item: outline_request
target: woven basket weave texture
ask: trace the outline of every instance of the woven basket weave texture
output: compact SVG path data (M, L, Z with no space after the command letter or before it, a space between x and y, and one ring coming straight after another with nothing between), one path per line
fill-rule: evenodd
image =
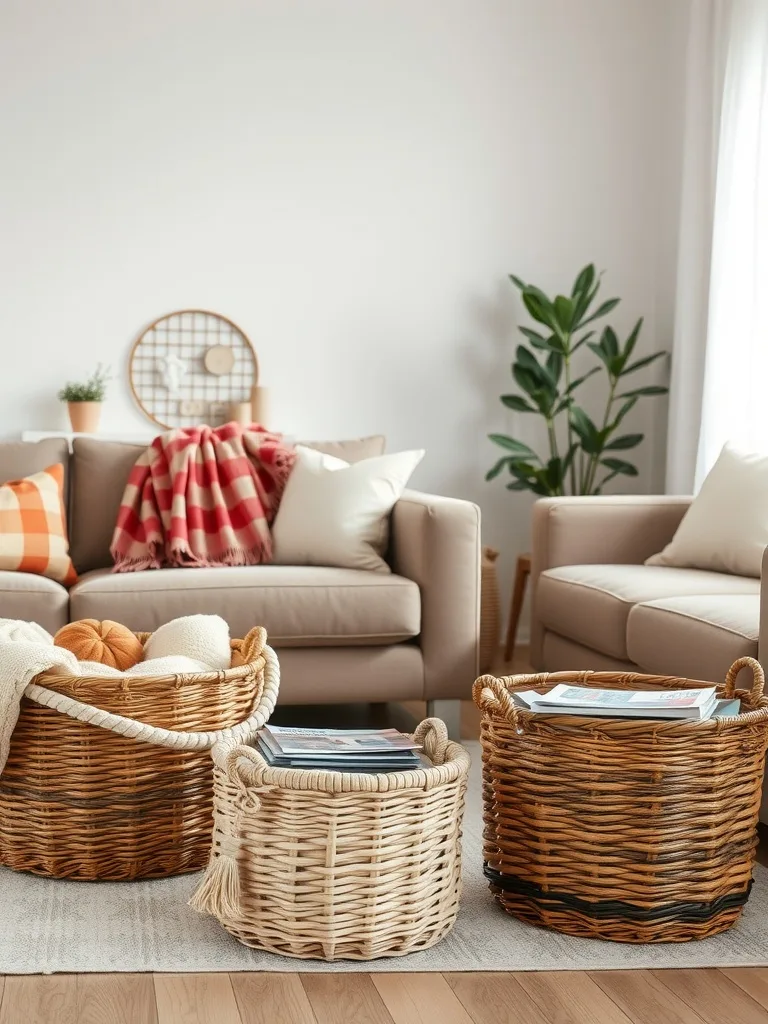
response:
M418 771L375 775L269 768L252 747L217 745L212 752L216 763L214 857L236 842L239 895L237 914L219 917L223 926L243 943L291 957L364 960L385 956L398 956L433 945L450 930L457 916L461 886L461 834L469 756L459 744L449 741L443 722L428 718L414 734L436 766Z
M729 928L738 918L748 897L757 843L757 825L768 733L768 701L763 695L763 673L757 661L742 659L734 664L717 695L742 699L742 713L736 717L696 721L598 718L535 714L515 706L510 694L516 690L547 691L559 683L618 689L659 690L712 685L685 679L634 674L575 672L477 679L473 694L482 716L485 871L495 898L507 911L524 920L575 935L629 942L665 942L707 937ZM734 690L737 673L745 667L755 673L752 690Z
M212 826L212 770L209 750L175 750L144 743L71 718L24 698L5 769L0 776L0 864L36 874L87 880L123 880L157 877L201 870L209 857ZM151 725L182 732L214 731L235 726L261 705L265 721L274 707L276 693L265 693L263 648L266 632L255 628L245 640L232 640L233 667L227 670L203 674L123 679L68 676L51 670L34 681L63 695ZM150 634L137 634L144 643Z

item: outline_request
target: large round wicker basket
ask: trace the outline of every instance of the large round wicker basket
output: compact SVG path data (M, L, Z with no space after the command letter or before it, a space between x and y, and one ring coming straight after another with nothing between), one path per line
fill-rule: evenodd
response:
M227 735L246 739L265 723L274 708L280 678L276 658L266 645L266 631L257 627L243 640L232 640L232 668L204 674L125 678L74 677L54 671L41 674L27 689L5 767L0 776L0 865L44 875L87 880L125 880L165 876L203 869L211 851L213 776L209 748ZM149 634L137 634L144 643Z
M730 927L739 918L751 887L765 756L768 745L768 701L763 695L764 675L757 661L743 657L732 666L718 697L740 697L742 714L706 720L617 719L533 713L516 706L510 694L516 690L547 691L559 683L614 689L659 690L712 685L679 678L605 672L574 672L477 679L472 696L482 712L484 828L484 866L492 893L503 908L525 921L574 935L635 943L683 941L711 936ZM755 674L752 691L735 690L736 675L747 666Z
M298 958L366 960L384 956L400 956L435 944L450 930L457 916L461 886L461 833L469 756L459 744L448 741L444 723L428 718L415 733L435 767L392 774L354 774L268 767L253 747L218 744L213 751L215 766L215 826L212 858L206 877L190 903L200 911L211 913L244 944Z

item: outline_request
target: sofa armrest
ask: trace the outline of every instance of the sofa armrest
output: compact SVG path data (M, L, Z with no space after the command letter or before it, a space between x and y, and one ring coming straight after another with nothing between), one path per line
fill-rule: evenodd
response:
M542 665L543 630L536 612L536 594L538 578L542 571L559 566L585 564L641 564L669 543L692 500L690 496L664 496L622 495L621 496L565 497L541 499L535 503L533 513L531 581L532 602L531 659L535 669Z
M420 644L424 661L424 699L470 699L472 685L478 673L480 614L480 568L481 564L480 509L469 501L405 491L392 513L392 565L395 572L417 583L421 592L421 625Z

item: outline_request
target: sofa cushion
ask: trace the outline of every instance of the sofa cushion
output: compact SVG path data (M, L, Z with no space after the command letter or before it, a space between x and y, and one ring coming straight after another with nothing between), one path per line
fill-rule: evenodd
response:
M0 571L0 617L34 621L53 634L68 622L68 611L69 597L67 589L59 583L49 578L28 573L8 571Z
M536 595L537 614L546 628L614 658L628 661L627 636L627 621L631 608L635 605L668 597L715 594L759 594L759 580L700 570L641 565L576 565L547 570L539 577Z
M73 440L70 528L71 556L78 573L112 566L112 559L109 551L120 505L129 473L139 456L147 445L105 441L80 437ZM301 442L308 446L353 462L381 454L384 449L384 437L375 436L356 440L333 442Z
M296 443L346 461L350 463L354 463L382 455L385 451L386 440L383 435L374 435L364 438L341 441L300 441Z
M195 613L219 614L228 621L233 636L244 636L255 625L265 625L273 646L333 646L390 644L412 638L420 632L420 591L416 584L400 576L337 568L264 565L243 567L167 569L119 574L100 569L85 575L70 591L70 618L113 619L135 630L151 631L175 617Z
M0 483L16 480L42 471L54 464L59 463L65 467L65 496L67 492L67 470L69 462L69 448L65 438L47 438L37 442L0 442Z
M646 672L722 682L728 669L737 658L744 656L757 658L760 608L759 594L725 595L721 594L666 598L637 605L630 610L627 627L627 647L630 659L634 661Z

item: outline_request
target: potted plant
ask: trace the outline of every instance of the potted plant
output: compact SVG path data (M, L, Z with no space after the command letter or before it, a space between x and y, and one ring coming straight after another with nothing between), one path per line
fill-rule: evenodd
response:
M101 405L105 397L107 383L110 378L108 371L99 364L93 374L85 382L79 383L68 382L58 393L59 400L67 403L72 431L76 433L95 433L98 428L101 411Z
M506 471L513 479L506 484L509 490L528 490L543 496L600 494L607 483L617 476L637 477L637 468L623 454L641 444L644 434L618 432L624 418L642 397L666 394L669 388L659 385L634 386L624 379L667 354L662 350L633 361L633 354L642 326L642 317L623 343L611 326L604 326L598 338L596 329L584 330L614 309L620 300L614 297L594 306L601 281L591 263L579 273L569 296L557 295L553 300L541 290L510 274L510 279L520 291L525 308L539 327L519 327L529 345L519 344L511 373L521 393L501 395L501 403L516 412L541 416L547 429L548 451L542 456L514 437L492 433L489 438L506 452L486 474L487 481ZM578 392L589 377L602 371L606 376L606 397L602 414L594 421L576 401ZM599 361L590 368L574 366L574 355L584 345Z

